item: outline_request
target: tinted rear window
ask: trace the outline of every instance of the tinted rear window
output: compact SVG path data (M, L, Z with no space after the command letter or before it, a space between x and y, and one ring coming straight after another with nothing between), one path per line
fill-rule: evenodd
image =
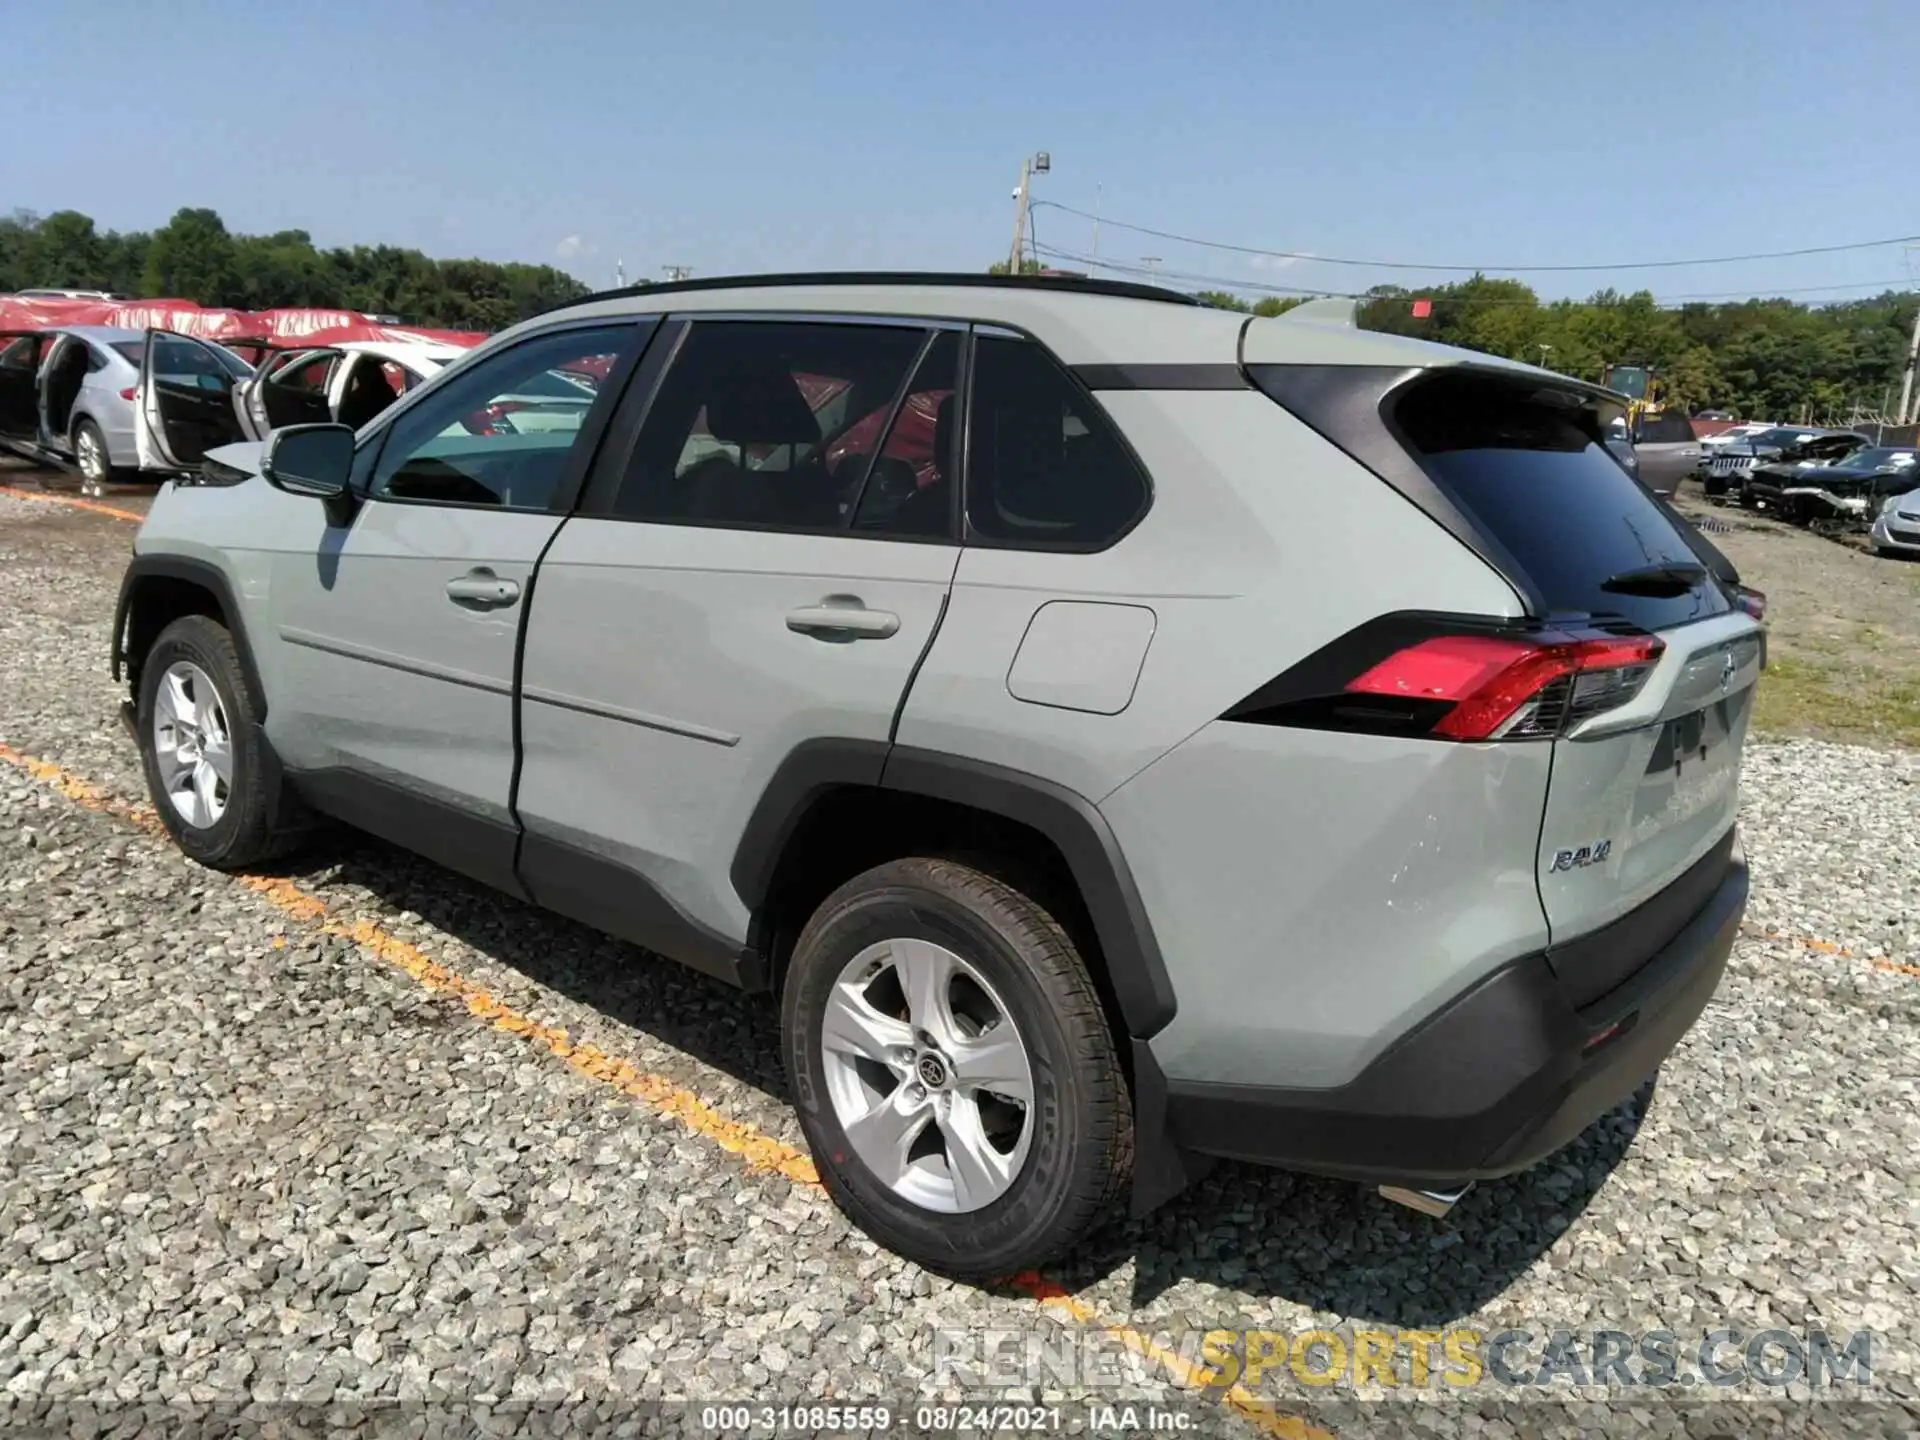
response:
M110 348L135 366L139 366L143 362L144 341L122 341L111 343Z
M1648 630L1665 628L1726 611L1729 603L1713 579L1704 579L1687 594L1672 597L1622 594L1602 587L1610 577L1663 564L1698 565L1699 555L1646 493L1603 447L1605 417L1573 392L1454 372L1417 381L1394 400L1392 416L1408 446L1434 481L1473 522L1504 549L1541 594L1549 611L1619 616Z

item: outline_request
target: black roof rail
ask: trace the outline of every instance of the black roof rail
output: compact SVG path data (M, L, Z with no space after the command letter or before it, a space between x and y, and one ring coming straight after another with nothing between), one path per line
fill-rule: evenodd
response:
M1193 296L1162 287L1134 282L1070 276L1025 275L1015 276L966 272L867 271L832 271L714 276L658 283L644 283L592 293L552 308L558 309L613 299L714 290L807 286L900 286L907 285L1060 291L1197 306L1202 303Z

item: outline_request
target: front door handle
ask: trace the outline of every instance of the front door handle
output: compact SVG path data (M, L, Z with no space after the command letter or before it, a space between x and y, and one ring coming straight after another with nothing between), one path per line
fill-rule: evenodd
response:
M489 567L477 567L466 574L448 581L445 588L448 596L456 603L469 608L487 609L511 606L520 598L520 586L515 580L499 578Z
M890 612L867 609L856 596L829 596L817 605L792 611L786 617L787 627L792 631L827 640L863 639L884 639L896 634L900 627L899 615Z

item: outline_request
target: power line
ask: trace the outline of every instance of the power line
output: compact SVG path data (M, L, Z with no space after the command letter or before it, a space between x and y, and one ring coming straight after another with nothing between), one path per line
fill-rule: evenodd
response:
M1675 268L1800 257L1888 247L1920 241L1920 236L1907 235L1878 240L1727 256L1601 264L1520 265L1456 265L1363 259L1263 248L1203 239L1101 217L1100 224L1160 239L1222 251L1296 261L1389 270L1415 270L1460 273L1510 272L1559 273ZM1032 208L1049 207L1089 220L1096 218L1089 213L1054 201L1035 201Z
M1514 305L1548 308L1558 302L1508 297L1421 295L1410 292L1400 296L1379 296L1361 292L1342 292L1321 288L1286 286L1232 277L1106 260L1101 267L1141 277L1190 283L1230 291L1244 291L1283 296L1347 298L1362 301L1426 298L1437 304ZM1854 288L1867 289L1867 294L1845 298L1866 299L1909 283L1896 276L1890 279L1844 285L1802 287L1770 291L1763 295L1740 291L1654 297L1655 307L1668 308L1681 303L1720 300L1762 300ZM1082 264L1091 264L1089 256L1047 245L1036 246L1036 257Z

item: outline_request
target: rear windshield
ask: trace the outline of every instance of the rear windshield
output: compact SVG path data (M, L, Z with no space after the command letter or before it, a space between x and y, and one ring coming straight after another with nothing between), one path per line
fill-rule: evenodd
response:
M143 362L144 340L128 341L112 342L110 348L137 367Z
M1539 591L1550 612L1617 616L1648 630L1662 629L1727 611L1729 603L1714 579L1704 577L1682 594L1636 594L1632 581L1608 589L1608 580L1662 565L1699 566L1701 558L1669 517L1602 445L1606 416L1575 393L1510 380L1456 372L1438 374L1407 387L1393 402L1392 418L1409 448L1448 498L1507 553Z

